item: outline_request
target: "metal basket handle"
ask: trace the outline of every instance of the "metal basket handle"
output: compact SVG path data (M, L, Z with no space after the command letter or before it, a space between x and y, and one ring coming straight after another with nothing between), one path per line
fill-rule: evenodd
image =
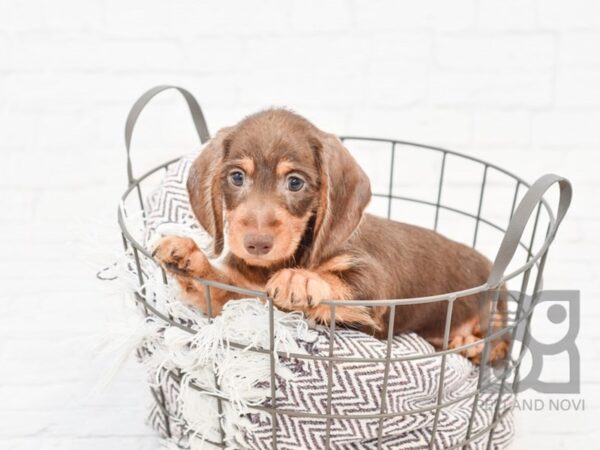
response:
M125 128L125 140L127 155L127 173L129 186L131 186L135 180L133 172L130 154L130 149L132 136L135 125L140 114L149 101L158 94L169 89L174 89L183 95L186 101L198 135L202 144L209 140L210 136L206 122L200 106L192 94L188 91L180 87L168 85L161 85L153 88L144 93L133 105L128 115Z
M504 274L515 253L523 234L525 228L536 207L548 189L557 182L559 186L560 194L556 218L552 222L544 243L539 252L529 260L529 264L533 264L535 260L545 252L554 238L558 228L568 209L572 198L572 186L568 180L555 174L546 174L538 179L529 189L519 204L510 222L495 259L487 283L490 287L498 287L503 280Z

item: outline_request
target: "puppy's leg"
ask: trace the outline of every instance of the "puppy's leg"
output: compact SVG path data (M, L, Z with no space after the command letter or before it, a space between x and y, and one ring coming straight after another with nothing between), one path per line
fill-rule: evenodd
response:
M484 317L477 317L464 324L452 333L451 339L448 345L450 349L461 347L465 345L471 345L460 352L464 356L470 359L474 364L478 365L481 360L484 348L484 339L487 334L485 330L487 326L487 318L485 318L485 327L480 326ZM506 359L508 353L510 341L510 336L507 332L505 335L496 338L490 341L490 348L488 358L488 362L493 365L500 363ZM496 311L495 317L491 321L491 334L494 334L506 326L506 310Z
M332 309L330 305L320 304L324 300L336 299L343 300L351 298L351 288L336 274L329 272L312 271L304 269L296 268L292 269L283 269L275 273L267 283L266 287L267 293L274 301L277 306L285 310L295 310L302 311L309 317L320 323L326 324L331 322L331 313ZM337 323L361 325L378 329L378 325L373 318L369 308L361 306L347 306L341 305L335 307L335 319Z
M492 335L507 327L508 323L508 309L507 302L509 294L505 285L502 285L498 296L492 296L497 300L496 308L492 308L490 300L490 306L485 307L481 313L480 328L475 330L475 335L483 338L489 334ZM490 348L487 363L495 366L502 365L507 358L510 347L511 339L511 332L504 332L490 341L489 346ZM483 355L479 355L472 360L477 365ZM494 315L490 318L490 311L494 309ZM488 324L491 328L488 334Z
M205 286L191 277L196 277L231 284L228 275L212 266L203 252L198 248L193 240L187 237L167 236L160 240L154 248L153 255L167 271L171 273L181 286L185 298L192 303L202 309L204 313L208 314L208 305L205 296ZM218 315L221 311L223 306L228 300L241 297L237 294L219 289L210 287L212 315Z
M451 331L450 338L448 345L448 349L453 349L468 345L469 347L461 351L460 354L472 360L480 355L483 350L483 342L477 343L480 339L479 334L480 327L479 325L480 317L476 316L466 321ZM437 338L429 341L435 346L441 348L443 343L441 338Z
M459 353L475 362L475 358L478 362L484 346L483 342L479 343L480 337L472 334L464 335L457 334L453 337L448 344L448 348L452 349L461 347L465 345L469 345L470 346Z

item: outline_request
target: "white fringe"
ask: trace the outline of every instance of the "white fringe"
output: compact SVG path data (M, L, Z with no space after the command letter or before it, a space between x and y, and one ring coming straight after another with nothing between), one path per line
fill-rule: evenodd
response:
M198 310L181 302L180 288L173 279L164 285L161 270L153 264L142 259L142 269L149 275L142 290L158 311L183 323L191 323L195 333L190 333L153 316L143 317L139 309L123 318L111 331L111 343L104 349L117 355L114 364L103 377L102 384L106 384L135 349L143 345L149 352L148 356L145 351L142 362L148 374L148 382L154 386L160 386L169 370L177 369L183 374L179 397L179 413L193 435L190 442L193 449L213 448L207 441L220 442L220 419L230 445L238 448L243 435L242 429L253 425L242 416L250 411L249 407L263 403L270 397L270 354L251 351L250 347L270 350L269 307L258 299L246 299L230 301L224 307L222 313L211 321ZM318 337L299 312L288 313L274 310L274 351L286 353L306 353L297 341L313 342ZM133 255L129 252L122 255L108 274L117 277L129 301L133 304L133 295L139 287ZM275 373L285 379L293 379L293 373L275 357ZM160 230L194 237L194 232L186 227L170 226ZM223 413L219 416L216 395L230 400L222 403ZM198 245L202 247L207 245L204 236L195 235ZM200 392L190 384L198 386L208 392ZM183 227L186 233L179 233Z

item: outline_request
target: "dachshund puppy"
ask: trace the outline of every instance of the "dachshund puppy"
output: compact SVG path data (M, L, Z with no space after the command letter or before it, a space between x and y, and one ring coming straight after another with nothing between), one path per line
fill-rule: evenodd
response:
M214 256L221 255L220 264L213 263L188 237L166 236L154 248L154 256L180 283L188 300L207 311L204 286L181 273L251 289L265 290L280 309L301 311L319 323L330 322L331 307L320 303L327 299L387 299L420 297L457 291L485 284L492 264L474 249L448 239L433 231L363 213L371 198L369 179L337 137L322 131L300 116L284 109L270 109L247 117L235 126L219 131L193 163L187 184L192 209L199 222L214 239ZM397 306L393 333L416 332L439 347L443 339L447 302ZM451 347L473 342L484 332L488 321L489 304L472 295L454 302L451 329ZM335 320L381 337L387 336L388 307L336 306ZM212 312L218 314L225 302L240 295L211 287ZM507 347L494 346L491 359L501 358ZM481 345L467 350L467 356L477 358ZM505 311L503 300L498 308L502 316Z

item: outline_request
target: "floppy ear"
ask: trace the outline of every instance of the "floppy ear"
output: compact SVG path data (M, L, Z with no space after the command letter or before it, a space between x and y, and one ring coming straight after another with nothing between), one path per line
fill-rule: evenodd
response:
M321 184L319 204L316 216L313 246L310 258L310 264L315 265L333 255L335 251L347 241L358 226L371 197L370 180L349 152L343 145L337 136L325 133L320 133L318 141L315 145L320 167Z
M191 207L200 224L213 237L213 251L216 257L223 251L223 202L221 188L221 169L228 135L231 128L226 128L219 131L215 137L209 142L191 166L187 182L187 188Z

